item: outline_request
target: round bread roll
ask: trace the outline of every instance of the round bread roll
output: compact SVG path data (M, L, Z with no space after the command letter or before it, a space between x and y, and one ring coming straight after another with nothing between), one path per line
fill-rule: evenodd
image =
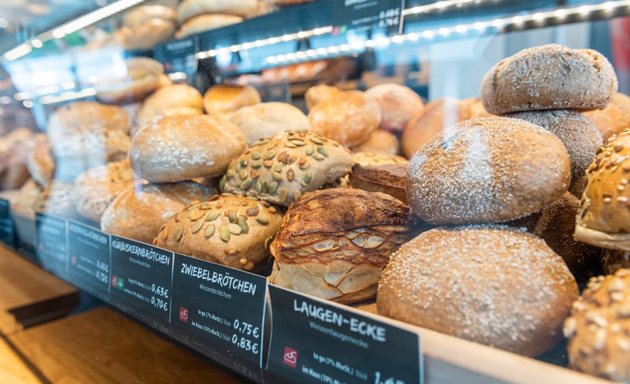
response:
M366 95L374 98L379 105L382 117L380 128L386 130L394 132L402 132L411 118L417 114L423 107L422 98L411 89L402 85L391 83L387 83L372 87L365 92Z
M598 52L588 49L572 49L559 45L551 44L526 49L496 64L486 75L482 81L481 90L481 99L486 110L493 114L503 114L512 112L554 109L575 109L579 110L602 109L609 104L613 95L617 90L617 79L613 68L609 61Z
M257 90L251 86L245 86L233 85L219 84L213 86L206 91L203 98L203 105L207 114L228 114L237 110L243 107L257 104L261 102L261 97Z
M34 180L41 186L46 186L53 178L55 167L55 162L52 155L49 140L43 135L42 138L37 140L34 147L27 153L27 167L30 174Z
M308 294L343 303L355 303L374 298L380 274L390 258L390 254L414 235L413 229L414 219L410 209L400 201L386 194L368 192L355 189L328 189L307 193L291 206L276 237L272 242L270 248L275 260L273 271L269 279L270 283Z
M322 102L330 99L343 93L342 91L335 87L323 84L313 86L307 89L305 93L305 100L307 108L309 111L316 105Z
M352 159L355 164L359 164L363 166L375 166L379 165L402 164L407 164L408 160L400 156L388 154L368 152L359 152L352 155Z
M527 228L529 232L543 239L552 250L562 257L569 269L578 281L583 281L600 270L600 262L601 250L588 244L575 241L572 236L575 231L575 218L580 204L578 199L568 191L561 199L547 206L542 211L507 224L511 226Z
M30 178L27 166L27 155L31 150L35 144L37 136L33 135L33 132L26 128L19 128L14 130L0 139L0 190L13 190L18 189L24 185Z
M612 137L600 151L587 171L588 182L582 197L577 219L575 236L576 240L592 244L600 247L630 251L630 188L627 184L630 179L630 130L625 130L616 137Z
M35 221L35 213L34 206L38 198L42 192L42 188L33 179L29 179L19 190L18 194L11 202L11 213L14 215L18 215Z
M311 132L299 131L286 131L274 137L261 140L255 143L244 153L230 164L226 173L220 181L220 190L224 192L254 196L279 205L286 206L295 201L305 192L314 190L336 181L348 172L353 163L350 153L338 143L324 138Z
M55 111L51 116L48 122L47 131L49 138L52 143L64 141L69 134L100 133L100 132L118 130L124 133L128 133L130 128L130 120L128 114L124 109L117 106L107 105L95 102L85 101L81 101L64 105Z
M109 205L102 215L100 222L101 230L111 234L125 237L150 244L158 234L162 226L170 219L192 202L208 200L217 190L192 182L181 182L165 184L142 184L135 186L131 186L122 191Z
M406 189L406 182L407 164L394 164L370 166L364 166L357 163L352 168L349 178L349 185L353 188L360 189L371 192L382 192L394 197L406 204L407 204Z
M130 156L133 168L138 176L151 182L172 182L191 179L198 177L207 177L218 176L224 172L232 160L245 151L247 147L244 136L236 126L224 119L207 115L198 115L194 116L185 116L165 117L152 122L141 129L134 137L131 145Z
M450 98L433 100L425 106L422 110L411 119L405 128L401 140L401 149L404 156L410 159L420 148L446 129L452 127L458 122L471 118L472 116L469 103Z
M630 311L630 269L620 269L613 275L593 277L589 282L580 299L573 304L571 316L564 322L563 333L569 339L567 350L570 368L617 382L630 382L630 340L628 336L630 329L629 315Z
M487 223L508 221L539 211L549 204L560 199L570 184L570 160L564 145L555 135L535 125L522 120L500 117L473 118L459 123L421 148L410 161L407 176L408 187L407 196L411 207L419 217L433 225L451 224Z
M79 175L74 181L73 198L76 208L78 214L84 218L95 222L99 222L105 210L118 194L127 188L133 186L134 178L134 174L128 159L117 162L112 162L105 165L93 168Z
M177 28L177 24L165 19L153 18L133 28L124 27L115 31L113 35L114 42L127 50L148 50L154 48L154 46L167 40L174 36Z
M126 13L123 19L123 25L129 28L134 28L152 19L162 19L177 24L177 13L172 8L162 5L144 5L132 9Z
M190 35L224 27L230 25L242 22L243 18L239 16L224 14L204 14L202 15L196 16L184 22L176 34L176 38L182 38Z
M373 152L393 155L397 155L399 151L399 145L398 138L391 133L382 129L377 129L370 134L367 140L352 148L352 151L356 153L361 152Z
M348 147L356 146L368 139L370 134L379 127L381 120L381 115L378 103L372 98L358 92L346 92L342 94L315 105L310 111L308 115L312 132L317 133L334 140Z
M577 180L584 175L586 170L595 157L596 151L601 147L603 143L601 135L595 126L586 118L577 112L568 110L549 110L545 111L522 112L510 114L509 117L521 119L540 126L556 135L565 146L569 155L571 162L571 170L572 180Z
M141 100L148 94L160 87L160 76L164 74L164 69L161 63L152 59L143 57L137 57L126 60L126 64L127 68L126 77L103 83L96 84L97 96L101 101L108 103L129 103Z
M630 97L620 93L616 93L613 97L611 102L606 108L599 110L586 111L582 113L597 127L604 140L606 140L614 134L617 134L630 127Z
M529 356L536 356L552 348L560 339L563 320L569 315L571 304L578 296L578 288L575 280L561 258L557 255L540 239L530 234L506 227L475 226L438 228L423 233L400 248L391 258L381 277L377 295L377 309L379 314L457 337Z
M177 9L178 20L182 23L191 18L202 14L211 13L231 14L244 17L255 12L258 6L257 0L241 0L237 1L229 0L184 0Z
M250 145L261 139L273 137L282 132L292 130L302 131L310 129L308 118L299 109L288 103L274 102L267 102L241 108L229 115L229 120L240 128L247 140L247 144Z
M54 180L46 186L36 200L34 206L33 206L36 213L43 213L69 219L78 219L79 217L75 207L74 201L73 188L72 184L61 182L57 180Z
M180 253L201 259L215 262L235 268L251 271L268 259L267 241L274 237L282 221L282 213L268 203L250 197L226 195L214 195L209 201L193 203L187 207L164 225L154 241L155 245Z
M144 101L137 115L137 125L141 127L146 125L156 118L172 116L182 116L199 115L203 114L203 99L200 93L194 88L184 84L177 84L160 88Z

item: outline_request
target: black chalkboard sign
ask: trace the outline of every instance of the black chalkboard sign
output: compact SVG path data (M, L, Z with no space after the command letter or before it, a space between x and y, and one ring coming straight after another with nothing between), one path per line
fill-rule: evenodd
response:
M10 202L5 199L0 199L0 241L9 246L15 248L16 243L15 230L10 208Z
M111 263L110 296L111 302L125 312L134 316L152 326L167 333L170 320L171 304L171 281L174 256L172 252L143 243L116 236L111 236Z
M51 215L36 213L36 255L39 262L43 267L58 276L67 279L68 246L67 235L67 221Z
M154 55L155 59L161 62L164 66L166 73L171 73L182 72L187 74L190 79L196 73L197 67L197 61L196 54L198 50L198 36L191 36L186 38L167 42L156 47Z
M103 232L92 227L73 221L68 221L68 246L69 260L68 273L72 283L101 299L107 301L109 300L110 276L110 236Z
M221 363L254 380L261 380L264 322L267 286L266 278L246 272L182 255L176 254L173 278L173 307L171 325L175 335L197 350L216 359Z
M381 28L386 30L390 34L402 33L403 18L402 14L405 4L405 0L333 0L332 21L336 33L342 33L348 30L365 30L375 28Z
M268 379L272 382L326 383L415 384L423 382L419 335L326 302L273 286L269 286L272 314L272 336L267 368L269 372Z

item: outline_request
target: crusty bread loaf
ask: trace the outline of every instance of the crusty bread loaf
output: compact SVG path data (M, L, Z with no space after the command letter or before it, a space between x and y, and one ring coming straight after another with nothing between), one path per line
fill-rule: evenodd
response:
M578 288L575 280L561 258L557 255L540 239L530 234L505 227L477 226L432 229L423 233L403 246L393 255L380 280L377 296L377 309L379 314L454 336L529 356L536 356L552 348L561 338L562 321L569 315L571 304L578 296Z
M122 108L89 101L81 101L64 105L55 111L51 116L48 122L47 133L51 142L63 141L68 134L87 133L95 133L113 130L119 130L125 133L129 132L130 124L130 120L126 111Z
M144 23L149 20L157 18L166 20L176 24L177 22L177 14L172 8L162 5L152 4L154 5L145 5L134 8L126 13L123 19L123 23L126 27L133 28Z
M299 109L288 103L274 102L267 102L243 107L229 115L228 119L240 128L247 140L247 144L250 145L261 139L273 137L282 132L292 130L305 131L310 128L308 118Z
M381 120L381 114L379 105L374 99L359 92L345 92L332 98L317 104L310 111L308 115L312 132L316 133L334 140L348 147L356 146L368 139L370 134L379 127Z
M191 35L215 29L242 22L243 18L239 16L224 14L204 14L193 17L182 24L176 35L177 38L182 38Z
M180 116L199 115L203 113L203 99L200 93L194 88L184 84L178 84L160 88L144 101L137 115L136 122L139 127L143 127L149 123L155 118L171 116Z
M229 85L225 84L219 84L213 86L206 91L203 98L203 105L206 113L211 114L225 115L236 111L240 108L257 104L261 102L261 98L259 93L254 87L250 86Z
M227 195L216 195L207 201L193 203L177 214L164 225L154 241L155 245L187 255L215 262L235 268L249 270L254 270L268 259L267 241L275 235L282 221L282 213L268 203L250 197Z
M583 110L604 108L609 104L613 95L617 90L617 80L613 67L605 57L596 51L588 49L571 49L562 45L549 44L523 50L514 55L503 60L490 69L482 81L481 90L481 99L486 110L493 114L503 114L512 112L554 109L572 109Z
M578 213L575 236L576 240L592 244L600 247L630 251L630 188L628 184L630 176L630 130L625 130L617 136L613 136L599 152L587 172L588 180L586 188L582 196L580 208Z
M549 204L560 199L567 190L570 182L570 160L564 145L556 136L540 127L522 120L499 117L468 119L448 129L419 150L410 161L407 176L408 188L407 195L410 206L423 220L435 225L503 222L515 219L539 211Z
M567 350L569 366L573 369L617 382L630 382L630 343L628 336L630 329L628 322L630 295L630 269L620 269L612 275L593 277L589 282L580 299L573 304L571 316L564 322L563 330L565 337L569 338Z
M617 134L630 127L630 97L620 93L616 93L613 97L611 103L603 109L582 112L597 128L600 132L604 140L606 140L614 134Z
M365 166L387 165L392 164L407 164L408 160L400 156L396 155L387 154L370 152L358 152L353 154L352 158L354 163Z
M148 94L160 87L160 76L164 74L164 69L161 63L152 59L143 57L135 57L125 61L127 70L123 77L114 79L96 84L97 96L101 101L108 103L131 103L141 100Z
M335 87L323 84L319 85L313 86L307 89L305 93L305 100L307 108L310 111L314 106L335 96L343 92Z
M358 145L353 147L352 151L356 153L361 152L373 152L394 155L399 154L399 142L397 137L393 134L383 129L375 129L368 137L365 141Z
M422 99L411 89L402 85L391 83L385 83L370 88L364 93L375 99L379 105L382 117L380 128L386 130L394 132L402 132L411 118L421 111L423 107Z
M245 137L237 127L228 121L221 118L207 115L165 117L156 120L142 128L134 137L131 144L130 156L133 168L138 176L152 182L170 182L193 179L199 177L211 177L221 175L232 161L247 149Z
M407 164L394 164L367 166L356 163L352 168L349 178L350 187L365 190L371 192L382 192L394 197L406 204L407 204L406 189L406 182Z
M230 14L240 16L246 16L255 12L258 6L257 4L257 0L240 0L236 1L232 0L184 0L177 9L178 20L182 23L191 18L202 14L211 13L217 13Z
M382 270L388 262L390 254L413 235L414 218L409 207L389 195L353 189L326 189L307 193L290 207L275 238L270 247L275 260L272 274L269 279L271 283L302 292L343 303L354 303L374 298L378 281Z
M244 194L260 198L279 205L287 206L298 199L304 192L316 190L327 184L335 182L347 173L352 165L352 159L349 151L333 140L326 139L319 135L311 132L299 131L286 131L274 137L261 140L255 143L239 157L232 162L220 183L221 191L238 194Z
M180 182L178 183L152 184L141 184L129 187L123 191L112 201L103 214L100 221L101 229L108 233L129 238L147 243L151 243L165 223L188 205L196 201L203 201L209 199L217 190L192 182Z

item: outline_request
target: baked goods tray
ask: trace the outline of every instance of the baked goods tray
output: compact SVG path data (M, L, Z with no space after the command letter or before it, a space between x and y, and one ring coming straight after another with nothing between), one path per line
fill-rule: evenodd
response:
M365 383L451 383L455 382L478 383L597 383L606 381L545 362L489 347L382 317L374 313L374 304L353 308L269 285L265 277L181 255L143 243L107 234L88 224L53 216L38 214L33 224L20 226L35 230L36 262L43 268L83 290L92 294L154 329L250 379L260 383L295 382ZM563 364L560 352L543 359Z

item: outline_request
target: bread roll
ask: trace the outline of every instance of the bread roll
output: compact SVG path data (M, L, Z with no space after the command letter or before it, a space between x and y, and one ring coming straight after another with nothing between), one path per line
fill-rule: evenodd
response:
M380 128L386 130L394 132L402 132L410 119L418 113L423 107L422 99L411 89L402 85L391 83L387 83L372 87L365 92L365 94L375 99L379 105L382 117Z
M365 190L371 192L382 192L394 197L406 204L407 204L406 189L406 182L407 164L395 164L366 166L356 163L352 168L349 178L350 187Z
M512 220L539 211L549 204L561 198L567 190L570 180L570 160L564 145L555 135L535 125L522 120L498 117L472 119L459 123L421 148L410 161L407 176L408 187L407 198L414 212L427 222L434 225L502 222Z
M207 114L227 114L236 111L240 108L257 104L261 102L261 97L257 90L251 86L244 86L219 84L213 86L206 91L203 98L203 105Z
M34 180L36 182L41 186L45 186L53 179L55 167L55 162L52 155L49 141L44 135L42 138L36 141L35 146L28 151L27 158L27 167L30 174Z
M255 143L244 153L230 164L225 176L220 181L221 192L250 195L279 205L286 206L295 201L305 192L320 188L326 184L335 182L348 172L352 164L351 154L338 143L324 138L311 132L299 131L286 131L272 138L264 139Z
M413 216L409 208L389 195L353 189L328 189L307 193L290 207L270 248L275 261L270 283L308 294L343 303L354 303L363 301L374 297L381 272L389 260L391 253L413 236Z
M158 44L163 42L171 38L175 35L177 24L171 21L159 18L152 18L133 28L124 27L116 31L114 35L114 40L116 44L121 46L127 50L148 50L153 48Z
M348 147L355 146L368 139L370 134L379 127L381 120L381 115L378 103L372 98L358 92L346 92L342 94L320 103L311 109L308 115L312 132L316 133L334 140Z
M133 186L134 176L129 160L126 159L118 162L112 162L102 166L93 168L83 173L74 180L73 197L78 214L84 218L96 222L100 222L101 216L105 210L118 194L127 188Z
M42 192L42 188L32 179L24 184L19 190L18 194L11 202L11 212L14 216L16 214L31 220L35 220L35 212L34 207L38 198Z
M184 116L164 117L149 124L142 128L134 137L131 144L130 156L133 168L138 176L149 181L158 183L188 180L198 177L211 177L220 175L224 172L232 160L240 155L247 148L245 138L237 126L221 118L208 115L197 115L195 116Z
M126 111L122 108L89 101L81 101L64 105L55 111L51 116L48 122L47 131L50 141L54 143L62 141L70 134L98 133L106 131L119 130L125 133L129 132L130 124L130 120Z
M600 151L587 171L588 182L581 200L580 209L578 213L575 236L576 240L592 244L600 247L630 251L630 187L626 188L630 177L630 130L625 130L616 137L612 137Z
M575 231L575 219L579 206L579 200L568 191L561 199L547 206L541 211L521 219L508 223L509 226L524 227L531 233L543 239L552 250L562 257L569 269L579 282L584 280L600 270L600 262L601 250L588 244L575 241L572 236Z
M8 134L0 139L0 190L13 190L18 189L26 183L30 178L27 166L27 155L35 144L35 137L30 129L24 128L19 128L12 131Z
M578 288L575 280L560 257L553 252L543 241L530 234L505 227L476 226L438 228L423 233L403 246L393 255L380 280L377 297L377 309L379 314L457 337L529 356L536 356L552 348L560 340L562 323L569 314L571 304L578 296Z
M123 25L130 28L136 27L152 19L158 18L177 24L177 14L172 8L162 5L144 5L132 9L126 13L123 19Z
M164 225L154 241L155 245L183 254L229 266L238 269L253 270L268 258L268 252L266 242L275 235L282 221L282 213L268 203L248 197L238 196L215 195L209 201L193 203L187 207Z
M568 152L571 162L571 172L572 180L577 180L584 175L586 170L594 158L597 150L601 147L603 143L601 135L595 126L586 118L577 112L568 110L549 110L545 111L523 112L510 114L509 117L521 119L540 126L556 135L565 146Z
M611 103L603 109L597 110L586 111L582 113L597 127L604 140L606 140L614 134L617 134L630 127L630 97L620 93L616 93L613 97Z
M321 84L308 88L304 95L307 108L310 111L314 106L318 104L342 93L343 92L335 87L323 84Z
M274 102L268 102L242 107L230 115L228 119L240 128L247 140L247 144L250 145L261 139L273 137L282 132L292 130L305 131L310 129L308 118L297 108L288 103Z
M408 162L406 159L400 156L380 153L366 152L359 152L353 154L352 158L354 163L364 166L388 165L391 164L402 164L406 165Z
M486 110L493 114L503 114L512 112L557 109L572 109L583 110L604 108L609 104L613 95L617 90L617 80L613 67L605 57L596 51L588 49L572 49L559 45L551 44L526 49L497 63L486 75L482 81L481 90L481 99Z
M367 140L352 148L352 152L373 152L393 155L397 155L399 152L399 145L398 138L391 133L382 129L376 129L369 135Z
M564 334L569 340L567 349L570 368L617 382L628 382L630 378L630 341L628 337L630 329L627 319L630 312L628 305L630 301L630 269L620 269L613 275L593 277L589 282L580 299L573 304L571 316L565 320L563 330Z
M184 0L177 9L178 18L181 23L195 16L207 13L220 13L241 16L246 16L256 11L257 7L257 0L240 0L236 1L232 0Z
M54 180L46 186L36 200L34 206L35 212L48 214L68 219L78 219L79 217L74 204L73 185Z
M137 115L137 125L141 127L147 124L156 118L174 116L186 116L203 114L203 99L200 93L194 88L184 84L178 84L160 88L144 101Z
M411 119L405 128L401 140L401 150L405 157L410 158L423 146L446 129L453 126L458 122L471 118L472 116L469 103L450 98L435 100L429 103L418 113Z
M97 96L101 101L108 103L128 103L141 100L148 94L160 87L160 76L164 74L164 69L161 63L152 59L143 57L137 57L126 60L127 69L125 78L116 79L103 83L96 84Z
M165 184L142 184L131 186L120 192L103 213L100 222L101 229L108 233L129 238L146 243L151 243L165 223L188 205L195 201L203 201L209 199L217 190L192 182L180 182Z
M243 18L239 16L224 14L205 14L196 16L184 22L176 34L177 38L181 38L195 34L215 29L242 22Z

